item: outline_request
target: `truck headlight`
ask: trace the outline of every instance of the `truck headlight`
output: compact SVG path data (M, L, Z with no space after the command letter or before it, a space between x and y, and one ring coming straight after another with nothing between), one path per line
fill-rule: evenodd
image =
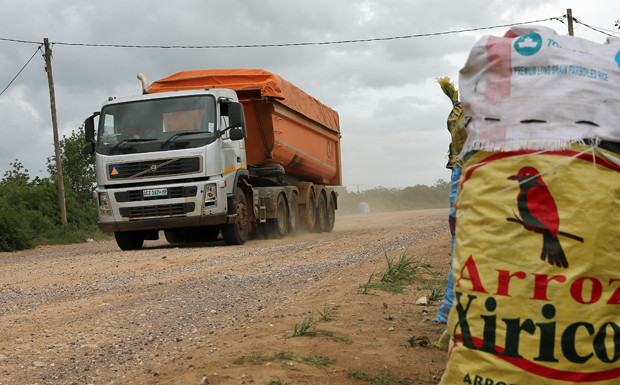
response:
M99 192L98 195L99 210L100 214L105 215L110 215L111 213L111 208L108 193L104 192Z
M207 184L205 185L204 196L204 206L206 207L211 206L215 206L217 201L217 185L212 183L213 184Z

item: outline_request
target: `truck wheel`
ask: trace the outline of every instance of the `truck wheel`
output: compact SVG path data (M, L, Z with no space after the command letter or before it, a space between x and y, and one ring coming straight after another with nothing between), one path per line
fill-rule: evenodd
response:
M214 241L216 240L218 236L220 231L220 227L218 226L206 226L203 228L202 235L202 240L207 242Z
M219 226L205 226L201 227L191 227L167 230L164 230L164 235L166 239L170 244L185 243L193 243L208 242L216 240L219 234L220 229Z
M316 222L316 216L315 201L316 197L313 189L309 191L307 202L302 209L300 219L306 230L310 232L314 230Z
M267 220L268 227L269 231L269 235L274 238L280 239L286 235L288 227L289 215L285 199L283 194L279 194L277 198L276 207L276 218L271 218Z
M181 235L180 234L178 230L164 230L164 234L165 238L170 244L181 243L182 243Z
M323 232L330 232L333 230L335 223L335 202L333 196L330 195L328 199L326 214L325 226L323 228Z
M145 237L143 231L124 231L120 232L114 232L116 242L119 248L123 250L132 250L141 248L143 244Z
M324 194L321 194L319 197L314 232L321 233L327 226L326 224L327 220L327 204L326 199Z
M293 193L291 195L289 215L289 225L288 230L289 234L296 234L299 226L299 209L298 198L297 194Z
M246 199L244 193L240 188L236 187L234 193L232 211L233 214L237 214L236 223L225 224L221 226L222 235L226 244L231 245L242 245L247 241L248 235L248 218L249 218Z

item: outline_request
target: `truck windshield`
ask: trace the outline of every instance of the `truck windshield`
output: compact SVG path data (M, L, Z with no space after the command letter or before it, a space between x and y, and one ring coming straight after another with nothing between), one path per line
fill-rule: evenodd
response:
M105 106L102 111L99 126L97 144L97 151L102 154L109 155L127 153L140 153L176 149L200 147L212 142L217 138L215 131L215 99L211 96L189 96L132 102Z

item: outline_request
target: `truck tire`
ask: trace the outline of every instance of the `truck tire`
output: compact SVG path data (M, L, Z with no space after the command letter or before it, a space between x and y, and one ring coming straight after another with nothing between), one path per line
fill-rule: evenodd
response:
M326 221L327 223L327 205L326 198L324 194L320 194L318 202L318 206L316 212L316 219L314 231L318 233L322 232L327 226Z
M299 208L298 197L296 193L292 193L291 196L290 203L289 218L288 233L292 235L296 234L299 226Z
M328 199L328 201L326 211L326 216L325 225L322 230L324 232L330 232L333 230L335 223L335 206L336 206L334 198L331 194Z
M313 189L309 189L308 198L306 204L302 207L300 218L301 222L307 231L310 232L314 231L315 226L316 222L316 214L315 203L316 197Z
M182 239L181 235L178 230L164 230L164 236L167 241L171 244L182 243Z
M145 236L142 231L123 231L119 232L114 232L116 242L118 246L121 250L133 250L141 248L144 242Z
M193 227L165 230L164 231L164 235L166 239L170 244L185 243L193 243L208 242L216 240L219 234L220 230L219 226L203 226L201 227Z
M282 193L278 195L276 203L276 217L267 220L268 234L270 237L278 239L282 238L286 235L288 228L289 217L289 213L284 195Z
M205 226L202 231L201 240L207 242L215 241L217 238L220 232L220 227L218 226Z
M232 208L229 208L229 213L234 214L238 214L235 223L226 224L222 225L221 229L224 240L227 245L242 245L247 241L248 235L248 217L249 219L247 204L245 196L241 188L235 187L234 191Z

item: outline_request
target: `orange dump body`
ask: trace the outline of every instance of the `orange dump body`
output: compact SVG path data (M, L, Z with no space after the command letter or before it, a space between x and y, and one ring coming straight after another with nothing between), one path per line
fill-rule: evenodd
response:
M314 183L334 185L341 185L340 141L339 120L337 112L326 106L279 76L263 70L249 69L228 69L226 70L206 70L181 72L153 83L149 89L149 93L208 88L225 88L235 90L244 109L248 135L246 139L246 152L248 165L282 164L287 174L293 175Z

